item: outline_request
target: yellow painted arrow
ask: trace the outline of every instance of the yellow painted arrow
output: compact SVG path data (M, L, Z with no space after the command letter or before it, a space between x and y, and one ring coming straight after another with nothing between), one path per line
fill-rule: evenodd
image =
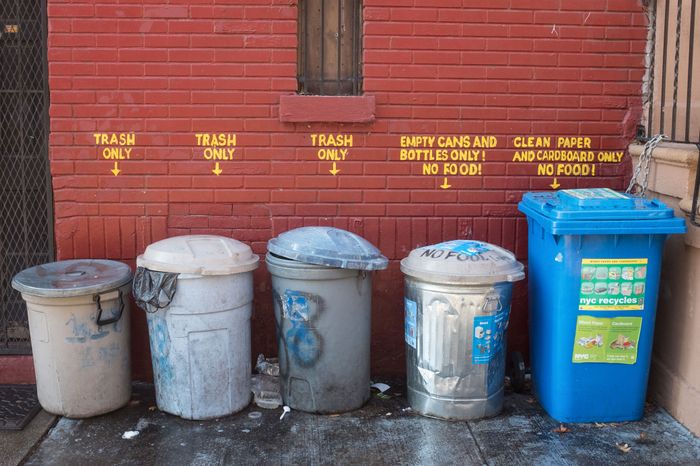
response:
M336 176L341 170L337 168L336 162L333 162L333 168L328 171L334 176Z
M116 160L114 163L114 168L110 171L115 175L113 176L118 176L121 171L118 166L118 162Z
M548 186L550 186L555 190L561 186L558 182L556 177L555 176L553 183L552 183Z
M220 163L218 162L216 162L215 167L212 171L216 176L219 176L223 171L220 167Z
M449 184L448 185L448 181L447 177L444 177L444 181L442 185L439 186L443 189L448 189L452 186Z

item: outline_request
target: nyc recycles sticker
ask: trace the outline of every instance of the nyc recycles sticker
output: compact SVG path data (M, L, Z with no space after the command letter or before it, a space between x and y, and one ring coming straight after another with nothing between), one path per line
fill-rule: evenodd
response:
M579 310L596 311L638 310L644 309L647 280L647 273L648 259L644 258L637 259L583 259L581 267L581 280L579 298Z

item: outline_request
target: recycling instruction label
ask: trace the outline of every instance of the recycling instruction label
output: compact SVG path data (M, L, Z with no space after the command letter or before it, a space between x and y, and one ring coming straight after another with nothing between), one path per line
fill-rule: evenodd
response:
M405 298L405 340L408 345L416 349L416 330L417 310L417 306L416 302Z
M473 326L472 364L488 364L503 348L503 342L508 324L509 314L509 307L505 307L495 314L474 317Z
M642 317L632 317L598 318L580 314L577 319L572 358L572 363L604 363L635 364L637 360L638 346L642 323Z
M616 310L644 310L648 258L630 258L628 259L583 259L581 267L581 280L579 300L579 310L611 311Z

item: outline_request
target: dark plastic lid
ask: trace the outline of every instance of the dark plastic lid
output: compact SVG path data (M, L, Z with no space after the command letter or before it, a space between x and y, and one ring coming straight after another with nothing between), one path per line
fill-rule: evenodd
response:
M272 254L306 263L339 268L365 270L378 270L385 269L388 265L388 261L377 248L363 238L351 232L331 227L302 227L282 233L268 242L268 249Z
M97 294L107 291L112 291L129 282L132 276L130 267L124 263L108 260L98 260L81 259L55 262L35 266L24 270L16 275L12 281L13 288L22 293L42 297L70 297Z
M520 211L542 223L553 233L562 234L612 234L685 233L685 224L683 219L674 217L674 211L658 200L641 198L606 188L593 188L589 189L573 189L554 192L527 192L518 206Z

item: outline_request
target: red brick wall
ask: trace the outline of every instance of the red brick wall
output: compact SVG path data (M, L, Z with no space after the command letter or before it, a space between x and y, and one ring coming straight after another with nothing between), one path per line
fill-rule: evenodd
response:
M364 92L376 97L376 121L362 124L283 123L279 117L279 96L296 92L296 0L69 0L48 0L51 107L50 155L54 189L57 259L88 257L117 259L130 263L152 241L179 234L216 233L248 242L262 256L269 237L301 225L331 225L357 232L375 244L393 261L387 271L376 273L372 348L374 372L401 373L404 366L402 288L398 261L417 246L458 238L486 240L515 251L520 259L526 258L526 223L515 207L524 191L550 189L552 177L537 176L537 164L513 162L513 136L590 136L593 149L624 151L639 117L646 21L638 0L364 0ZM450 189L440 189L444 177L421 175L422 163L399 161L400 135L463 135L496 135L498 148L489 149L480 176L449 177ZM268 275L263 266L256 274L253 351L276 352ZM308 137L313 133L352 133L355 142L337 177L328 173L329 162L319 161ZM221 132L237 134L236 155L217 177L195 143L194 133ZM136 133L130 159L119 162L120 176L112 175L113 162L102 158L93 133ZM606 186L622 189L627 157L619 164L597 164L596 177L559 177L562 187ZM518 284L509 335L512 348L527 348L525 284ZM140 310L134 310L135 377L148 378L150 369L145 324Z

